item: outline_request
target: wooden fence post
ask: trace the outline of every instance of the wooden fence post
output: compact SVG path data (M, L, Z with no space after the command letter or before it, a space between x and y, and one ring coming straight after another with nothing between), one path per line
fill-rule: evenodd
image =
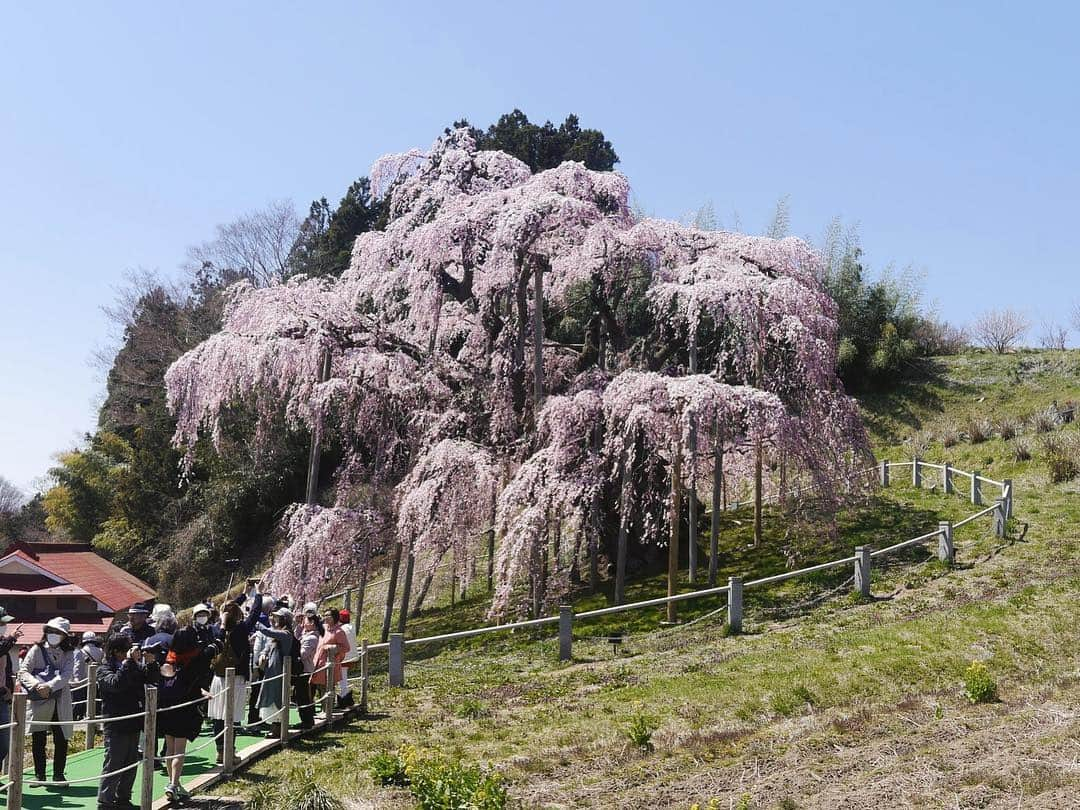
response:
M572 606L565 605L561 605L559 609L559 661L569 661L572 657L572 642L573 610Z
M917 488L920 488L922 479L920 460L916 455L913 459L912 485Z
M283 748L289 741L290 710L291 703L290 699L292 679L292 655L285 655L282 661L283 671L281 680L282 696L282 706L279 718L279 740ZM292 643L299 643L294 639Z
M343 604L345 609L352 613L352 602L353 588L348 586L345 591Z
M368 714L368 684L369 672L368 641L366 638L361 640L360 659L360 713L365 716Z
M982 500L981 493L980 472L976 470L972 472L971 481L970 500L973 505L982 505Z
M880 485L883 487L889 487L889 461L883 460L880 464Z
M1005 538L1005 530L1007 509L1005 499L998 497L995 501L995 511L992 513L994 533L997 538Z
M862 597L869 597L871 594L870 586L871 564L871 546L860 546L855 548L854 588Z
M97 675L99 664L91 662L88 666L88 679L86 695L86 750L94 749L96 743L96 734L97 724L93 722L97 717Z
M154 799L153 783L155 772L155 760L157 744L156 731L156 721L158 694L156 686L144 686L145 700L143 757L141 778L140 805L141 810L151 810Z
M234 772L236 758L235 745L235 716L234 708L236 701L236 672L234 667L228 667L226 671L224 701L224 726L223 749L223 771L226 775L230 775Z
M742 579L739 577L729 577L728 584L728 624L731 632L739 634L742 630L743 604Z
M943 479L943 490L945 494L951 494L953 491L952 468L950 463L946 462L943 465L942 481Z
M953 529L952 521L943 521L939 523L939 535L938 556L939 560L950 566L954 563Z
M327 676L327 688L324 700L324 710L327 728L332 728L334 711L336 702L338 672L336 659L337 645L327 645L327 658L326 663L328 667ZM391 636L391 643L394 636Z
M14 724L10 730L9 754L7 763L9 784L7 792L7 807L11 810L21 810L22 804L24 760L27 715L26 710L27 694L23 692L14 694L11 710L11 720Z

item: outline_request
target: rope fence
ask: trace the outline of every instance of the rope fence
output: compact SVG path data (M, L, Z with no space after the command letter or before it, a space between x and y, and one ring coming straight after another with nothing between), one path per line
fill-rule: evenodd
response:
M561 606L559 614L522 621L475 628L437 635L407 639L400 633L390 634L389 641L365 646L367 652L388 651L388 684L395 688L404 686L405 648L421 644L442 643L493 633L558 624L559 661L567 661L572 659L574 623L618 613L727 594L727 623L733 633L742 632L745 589L764 587L844 566L853 566L852 576L839 586L813 598L807 604L816 604L850 586L865 599L871 596L871 573L873 561L907 548L937 540L936 557L951 567L955 558L953 531L987 515L993 515L993 531L999 537L1004 537L1006 524L1013 511L1013 485L1010 479L998 481L982 475L980 471L965 471L952 468L948 463L934 464L915 458L910 461L897 462L883 461L873 467L845 474L839 480L856 481L860 476L877 473L879 486L889 487L891 472L910 469L912 485L922 487L922 474L927 468L941 470L945 493L961 494L953 485L953 476L965 476L970 482L969 494L972 504L982 505L983 486L999 487L1001 495L992 505L956 523L942 521L935 530L879 549L863 546L856 547L853 555L761 578L745 581L740 577L730 577L726 585L575 613L570 605ZM579 640L611 639L603 636L577 636ZM781 500L792 495L786 492L769 500ZM804 492L808 487L801 487L793 492ZM788 613L791 609L775 608Z

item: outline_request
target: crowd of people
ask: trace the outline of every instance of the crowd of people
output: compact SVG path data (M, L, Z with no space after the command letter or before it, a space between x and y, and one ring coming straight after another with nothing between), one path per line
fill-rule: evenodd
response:
M28 721L36 783L59 787L66 785L65 769L73 722L85 718L90 664L98 664L96 684L103 730L104 758L98 794L98 810L126 810L137 806L130 801L143 746L153 746L159 766L168 774L167 798L181 802L189 796L181 781L186 749L208 723L217 748L217 763L223 762L226 724L239 725L243 732L277 737L288 718L290 699L298 708L301 729L314 726L315 707L329 688L336 688L338 705L349 706L354 702L348 683L348 666L360 657L348 611L307 603L296 613L291 598L260 594L257 580L248 580L248 591L216 608L209 600L192 608L190 621L181 624L169 605L138 603L127 609L127 623L114 625L103 643L92 631L74 639L69 620L60 616L46 623L41 639L28 647L20 661L15 648L22 631L3 632L14 617L0 610L0 725L10 722L10 697L20 686L28 695ZM143 740L146 685L157 686L157 740ZM331 648L339 675L336 684L326 684ZM52 780L46 781L48 736L53 740ZM0 761L8 757L8 734L0 733ZM231 704L228 698L226 673L231 669L235 672ZM291 684L284 683L285 661L291 659Z

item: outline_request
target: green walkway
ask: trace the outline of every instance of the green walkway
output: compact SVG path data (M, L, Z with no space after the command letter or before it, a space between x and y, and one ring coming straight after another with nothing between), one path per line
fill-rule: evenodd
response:
M34 778L32 769L24 773L23 807L29 810L37 810L41 808L63 808L72 810L97 807L97 781L83 782L63 787L28 787L25 783ZM197 752L191 753L186 757L183 771L185 787L197 775L207 773L215 768L216 751L208 728L204 726L202 735L189 745L189 751L201 747ZM102 768L103 750L100 746L101 739L99 734L97 748L70 755L65 769L68 780L99 776ZM154 780L154 800L163 799L168 780L161 770L156 770ZM240 751L267 738L244 735L238 733L236 737L236 750ZM136 805L139 801L143 767L137 767L132 799ZM4 791L0 807L7 807L6 791ZM293 711L293 723L299 722ZM29 737L26 744L29 750Z

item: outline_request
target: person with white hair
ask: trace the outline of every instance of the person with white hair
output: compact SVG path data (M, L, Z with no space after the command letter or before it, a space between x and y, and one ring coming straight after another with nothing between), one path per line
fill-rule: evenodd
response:
M53 782L66 784L65 770L69 740L72 734L72 700L70 686L72 680L74 660L70 638L71 628L69 620L61 616L49 620L44 627L42 639L29 648L20 666L18 680L29 696L29 731L31 736L35 778L31 785L44 783L46 779L46 751L47 737L51 731L54 747ZM42 725L59 721L61 725Z

